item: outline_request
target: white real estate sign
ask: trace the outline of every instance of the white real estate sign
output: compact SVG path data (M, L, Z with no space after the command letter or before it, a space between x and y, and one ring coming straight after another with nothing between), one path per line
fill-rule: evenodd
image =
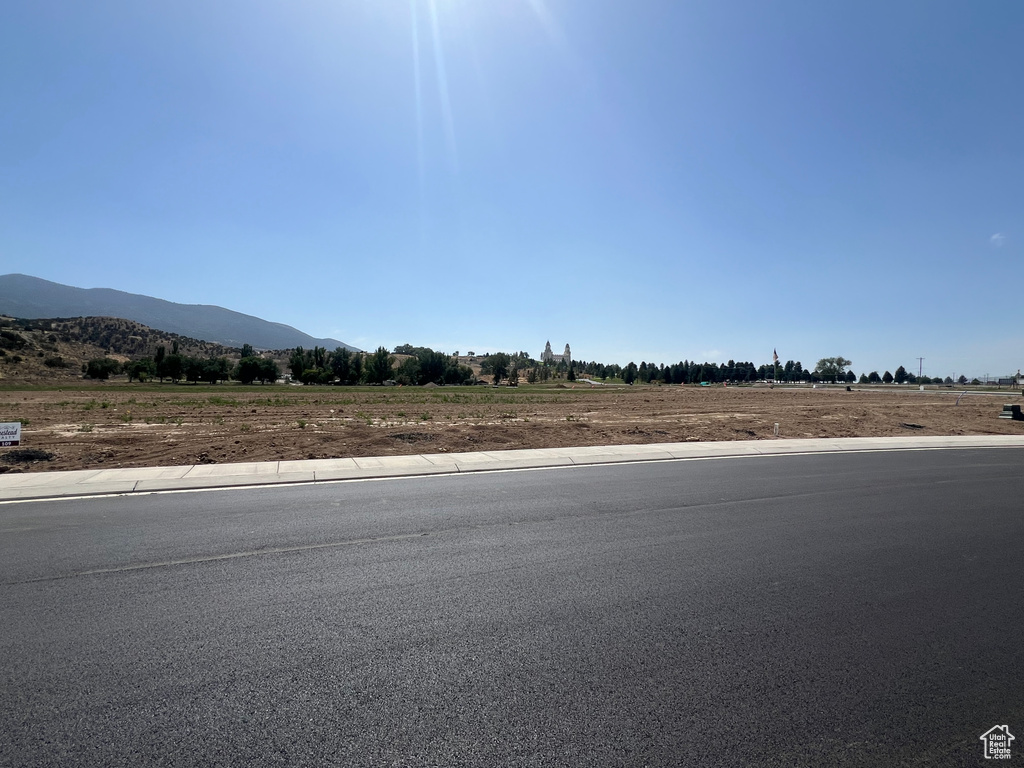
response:
M21 439L21 422L14 422L12 423L0 423L0 447L19 446Z

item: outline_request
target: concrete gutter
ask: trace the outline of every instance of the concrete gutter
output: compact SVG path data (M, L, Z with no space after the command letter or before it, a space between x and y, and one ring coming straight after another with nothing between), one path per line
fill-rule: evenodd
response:
M1024 436L984 436L791 439L579 447L317 460L281 461L144 468L103 469L34 473L0 474L0 502L5 501L272 485L495 471L651 461L682 460L796 454L904 450L1009 447L1024 448Z

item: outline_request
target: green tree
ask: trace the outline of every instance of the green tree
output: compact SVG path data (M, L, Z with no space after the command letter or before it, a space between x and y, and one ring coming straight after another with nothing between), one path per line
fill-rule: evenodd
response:
M241 358L255 357L256 355L254 348L250 344L244 343L241 349Z
M400 363L395 374L395 380L400 384L408 386L419 384L420 370L419 360L415 357L408 357Z
M415 359L418 366L418 375L415 383L422 385L429 383L441 384L445 382L446 371L453 363L452 359L440 352L436 352L428 348L417 351Z
M277 381L280 376L280 371L277 362L272 359L266 358L260 358L260 367L259 378L264 385L268 380L272 383Z
M836 382L841 377L845 378L845 368L852 364L850 360L840 357L821 358L818 362L815 368L814 373L818 375L821 380Z
M121 369L121 364L117 361L110 358L96 358L88 361L85 374L89 378L101 380L107 380L110 375L119 373Z
M204 370L204 361L195 357L190 356L182 358L182 372L186 380L193 383L198 383L199 380L203 378Z
M638 368L634 362L630 362L622 372L622 380L628 385L632 385L637 378Z
M447 363L444 375L444 384L465 384L474 381L475 377L471 368L468 366L459 365L457 357L453 357Z
M319 369L325 369L327 366L327 351L325 347L314 346L312 353L312 367Z
M240 359L233 372L233 377L243 384L251 384L257 379L261 378L262 368L262 359L254 356L247 356Z
M894 381L898 384L903 384L907 382L908 378L907 372L901 364L897 369L893 377Z
M158 345L153 359L155 370L155 375L157 375L162 383L165 377L163 365L166 358L166 349L164 345Z
M303 372L308 368L313 366L307 364L307 358L306 353L303 347L297 346L292 352L289 358L289 368L292 375L293 379L297 381L301 380Z
M369 358L366 365L366 378L368 383L377 384L381 384L392 377L392 367L394 359L386 348L381 345Z
M157 372L158 376L169 378L172 382L176 382L182 377L184 369L184 360L182 356L175 352L165 357L157 366Z
M886 384L891 384L893 381L893 375L889 371L885 371L882 377L882 382Z
M347 348L341 347L337 347L331 355L330 360L331 370L343 385L349 383L349 378L351 370L351 361L352 357L351 353Z
M139 360L130 361L123 366L123 370L128 376L129 383L137 378L141 383L156 374L156 367L154 361L150 358L146 357Z
M230 376L231 368L228 360L224 357L216 358L212 357L202 362L202 379L211 384L215 384L220 381L227 380Z
M482 365L482 372L492 375L494 384L498 384L508 375L510 362L510 358L508 354L501 352L490 355L485 361L485 365Z

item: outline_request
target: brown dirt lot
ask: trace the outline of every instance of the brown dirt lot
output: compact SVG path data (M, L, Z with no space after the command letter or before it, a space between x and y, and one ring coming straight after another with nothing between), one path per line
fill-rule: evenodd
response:
M630 387L531 387L345 388L325 387L84 383L58 388L27 387L0 391L0 422L23 421L23 448L41 449L53 455L49 460L16 463L10 449L0 449L0 471L36 471L472 451L501 449L720 440L772 439L775 422L784 438L815 437L1024 434L1024 422L998 419L1003 403L1020 402L1020 393L968 394L957 404L958 391L935 390L770 388Z

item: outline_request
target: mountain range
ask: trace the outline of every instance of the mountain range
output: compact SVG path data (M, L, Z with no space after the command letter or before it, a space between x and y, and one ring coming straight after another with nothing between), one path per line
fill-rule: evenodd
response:
M22 274L0 275L0 314L26 319L87 317L92 316L124 318L163 331L237 348L247 343L258 349L286 349L300 346L308 348L318 346L330 349L343 347L356 351L356 347L334 339L313 337L293 327L212 305L182 304L143 295L105 288L85 289L61 284Z

